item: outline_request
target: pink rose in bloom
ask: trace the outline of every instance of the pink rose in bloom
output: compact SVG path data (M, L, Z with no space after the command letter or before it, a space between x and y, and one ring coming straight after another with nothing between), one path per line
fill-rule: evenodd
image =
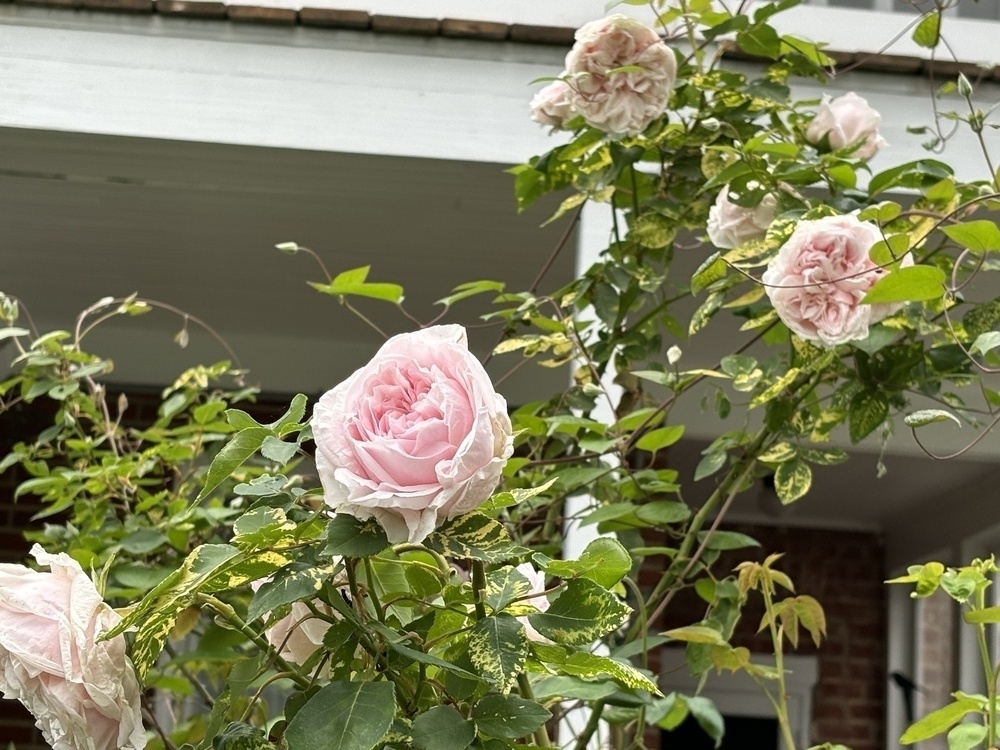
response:
M663 43L655 31L640 22L623 15L617 14L585 25L575 33L576 43L566 58L566 73L570 78L569 100L572 106L592 126L608 133L636 135L665 112L676 78L676 59L672 50ZM642 70L609 74L609 70L635 65Z
M870 326L900 309L900 304L867 305L859 303L867 292L885 274L869 258L869 250L883 237L874 223L859 221L853 214L801 221L762 276L769 297L781 320L799 337L831 347L850 341L866 339ZM908 254L901 262L902 267L912 265L912 257Z
M301 665L305 664L315 651L322 646L324 637L331 625L325 620L316 617L304 601L293 602L289 614L273 623L265 632L265 636L272 647L277 650L280 656L290 663ZM323 602L317 600L312 603L322 613L339 618L338 614ZM252 591L256 592L268 579L251 582Z
M710 208L707 231L712 244L717 248L730 249L749 241L763 238L775 214L776 200L772 194L765 195L757 207L744 207L730 201L729 196L729 185L719 192L714 205Z
M395 336L384 344L372 361L322 396L314 411L312 425L317 448L316 465L324 490L326 503L336 511L351 514L361 519L374 518L383 526L390 541L419 543L446 519L473 510L490 496L500 479L502 469L512 452L512 429L505 400L497 394L483 366L468 350L465 328L447 324Z
M554 130L563 130L565 123L575 115L569 99L570 89L566 81L558 80L552 82L537 92L530 102L531 119L540 124L549 126Z
M126 655L125 636L99 642L99 636L122 620L102 599L94 585L75 560L63 553L50 555L36 544L30 551L40 565L48 567L50 572L39 572L20 565L0 564L0 690L5 698L20 700L34 716L44 737L54 750L139 750L147 744L140 713L140 690L134 670Z
M545 587L545 576L530 563L522 563L514 569L527 578L531 586L530 593L537 595L523 602L535 607L540 613L549 610L550 600L544 595ZM539 633L531 624L527 616L517 618L524 626L528 639L539 642L550 642L547 638Z
M866 161L870 159L882 148L888 144L878 131L878 127L881 122L881 115L869 105L867 101L853 91L831 100L828 95L824 96L818 112L807 128L806 139L817 145L827 136L831 149L841 149L860 144L853 156Z

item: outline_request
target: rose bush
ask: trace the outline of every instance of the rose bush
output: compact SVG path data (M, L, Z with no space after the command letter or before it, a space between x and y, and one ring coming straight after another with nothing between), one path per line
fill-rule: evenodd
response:
M883 238L877 225L859 220L852 214L799 222L790 238L771 261L762 277L768 295L781 320L800 337L830 347L868 337L870 325L883 319L900 308L896 305L864 305L860 301L885 272L870 259L869 254L873 246ZM900 260L899 266L913 265L912 257L908 255Z
M774 196L770 194L765 195L757 206L745 207L731 201L729 195L730 190L728 184L719 192L713 205L710 210L706 229L711 243L719 248L730 249L749 241L763 238L768 227L774 218L777 202Z
M881 122L881 115L869 105L865 99L853 92L832 99L825 94L818 112L806 129L806 139L815 144L820 144L825 138L831 149L841 149L857 146L853 153L854 156L867 161L888 144L878 131L878 127Z
M391 541L422 542L442 521L475 508L489 497L500 479L502 468L512 453L511 425L505 400L497 394L483 366L468 350L465 329L451 324L399 335L386 342L370 363L321 397L313 414L317 470L324 489L326 503L334 510L364 519L375 518L384 528Z
M49 572L39 572L20 565L0 564L0 690L5 698L18 699L31 711L46 741L56 750L141 750L147 743L140 713L140 694L138 681L127 656L125 639L122 635L103 642L100 637L122 619L104 601L78 563L64 553L51 555L37 545L31 551L38 564L49 568Z
M590 126L615 134L638 134L665 111L675 83L677 63L673 51L665 45L655 31L640 22L623 15L617 14L585 25L576 32L576 43L566 58L566 74L569 82L569 100L574 111L582 115ZM634 66L641 70L614 71Z

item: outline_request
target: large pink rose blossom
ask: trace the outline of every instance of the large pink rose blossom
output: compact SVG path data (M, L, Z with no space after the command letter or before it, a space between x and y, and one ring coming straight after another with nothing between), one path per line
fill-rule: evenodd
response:
M569 78L569 99L572 106L591 126L612 134L639 134L653 121L665 112L676 78L676 59L672 50L663 43L655 31L638 21L623 15L618 14L584 25L575 33L576 43L566 58L566 73ZM610 71L628 66L637 67L642 70L615 73Z
M727 185L719 193L714 204L710 209L707 230L710 239L715 248L730 249L749 241L763 238L774 217L776 206L776 198L770 194L766 195L756 207L743 207L729 200L729 186Z
M806 137L811 143L818 144L826 137L831 149L841 149L861 144L852 154L858 158L866 161L870 159L882 148L888 144L878 131L878 127L881 122L881 115L853 91L831 100L828 94L824 96L818 112L807 128Z
M372 361L322 396L314 411L312 426L317 447L316 464L329 507L362 519L375 518L384 528L390 541L419 543L446 519L473 510L490 496L500 479L503 466L512 453L512 430L505 400L497 394L482 364L468 351L465 328L449 324L395 336L384 344Z
M570 87L564 80L558 80L552 82L537 92L530 102L531 116L532 120L542 125L550 126L554 130L565 130L565 123L575 115L570 99Z
M850 341L866 339L870 326L902 308L897 304L866 305L860 302L867 292L885 274L868 258L871 247L883 238L876 224L859 221L853 214L801 221L761 277L769 297L781 320L799 337L831 347ZM901 266L913 265L912 257L908 254L900 261Z
M124 635L102 642L99 636L116 625L122 619L102 599L95 586L77 562L64 553L50 555L36 544L30 552L41 566L49 567L49 572L39 572L20 565L0 564L0 690L5 698L20 700L34 716L44 737L54 750L138 750L147 744L140 712L140 690L134 670L127 658Z

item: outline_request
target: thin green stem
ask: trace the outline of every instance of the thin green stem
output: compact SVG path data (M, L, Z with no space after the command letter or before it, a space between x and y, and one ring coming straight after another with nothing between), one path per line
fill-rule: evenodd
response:
M997 675L994 669L990 656L985 623L976 623L977 640L983 667L987 690L987 728L986 747L990 748L995 747L997 739ZM985 599L985 589L981 588L977 593L977 608L981 610L986 608Z
M472 576L474 604L477 618L479 620L486 618L486 612L483 597L486 588L485 563L480 560L474 560L472 566Z
M795 750L795 740L789 723L785 674L783 658L783 627L778 625L773 605L770 586L770 582L762 584L761 591L763 597L774 654L777 675L778 693L776 700L777 717L784 741L786 750Z
M367 592L370 598L376 613L377 619L381 622L385 622L385 612L380 602L374 585L375 577L370 557L365 557L364 561L367 583Z
M534 701L534 696L530 681L526 673L522 671L517 678L518 688L521 696L527 700ZM539 747L551 747L551 742L544 724L533 732L534 744Z
M573 750L587 750L590 740L598 729L605 704L604 700L597 700L590 709L591 712L586 725L578 737Z
M311 684L310 680L299 672L297 667L284 659L264 638L253 631L231 606L207 594L198 594L198 601L207 606L261 650L268 654L270 659L295 682L297 686L303 689L308 689Z

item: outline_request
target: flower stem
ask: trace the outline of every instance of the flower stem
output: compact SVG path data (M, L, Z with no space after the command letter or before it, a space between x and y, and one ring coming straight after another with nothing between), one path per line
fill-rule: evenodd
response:
M527 700L534 701L534 696L529 679L526 673L522 671L518 675L517 679L518 687L521 696ZM544 724L533 733L534 744L539 747L550 747L551 743L546 729Z
M473 593L476 616L479 621L486 617L486 612L483 597L486 588L485 569L485 563L480 560L474 560L472 564L472 573Z
M774 703L786 750L795 750L795 742L788 717L788 698L786 690L785 673L783 659L783 627L777 624L773 604L771 588L768 583L761 587L774 652L778 686L778 695Z
M308 689L311 684L310 680L299 672L298 668L287 661L262 637L253 631L231 606L207 594L198 594L198 601L207 606L260 649L269 655L270 659L295 682L297 686L303 689Z
M986 625L979 622L976 626L978 645L983 666L987 690L987 728L986 747L991 748L995 747L997 739L997 674L991 662L986 633ZM977 608L981 610L986 608L985 599L985 590L981 588L977 593Z

